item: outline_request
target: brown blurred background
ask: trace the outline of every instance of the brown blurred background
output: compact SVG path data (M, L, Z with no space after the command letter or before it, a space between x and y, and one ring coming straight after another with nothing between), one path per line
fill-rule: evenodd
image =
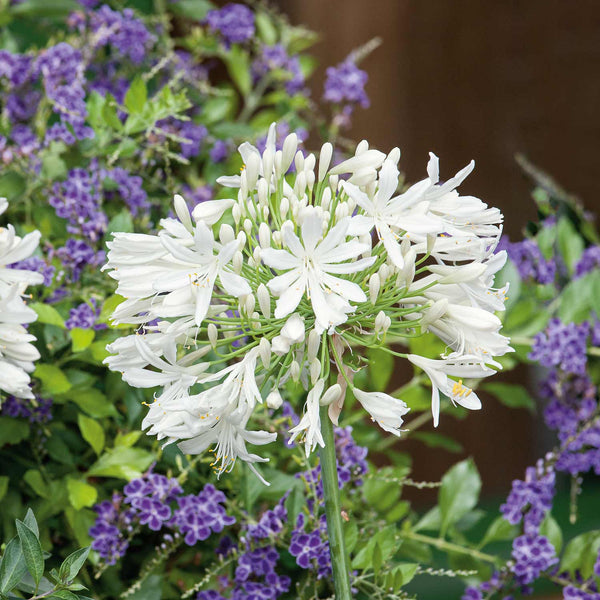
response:
M276 3L295 24L304 24L322 36L314 51L321 62L312 97L320 97L326 66L340 62L352 50L378 35L384 43L360 65L369 72L368 92L372 107L356 111L350 138L366 138L381 150L397 145L404 151L400 165L411 182L424 176L428 150L440 155L442 179L450 176L474 157L478 166L461 189L501 208L506 216L506 230L514 240L535 212L530 196L531 184L513 160L519 151L558 180L567 190L581 197L588 209L598 210L600 189L600 0L280 0ZM439 431L458 438L468 455L473 455L484 478L484 493L506 493L513 478L523 476L523 472L544 450L544 436L539 417L530 417L525 411L509 410L490 398L482 412L472 414L465 420L442 419ZM407 441L408 450L414 453L415 478L437 479L457 457L438 450L428 450ZM521 372L510 377L525 380L528 374Z

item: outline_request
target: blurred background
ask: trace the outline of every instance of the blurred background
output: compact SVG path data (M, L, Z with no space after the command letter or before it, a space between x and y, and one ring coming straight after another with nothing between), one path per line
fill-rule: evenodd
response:
M523 227L536 213L530 194L533 185L513 159L518 151L557 180L570 192L580 197L588 210L600 209L599 153L600 131L600 3L596 0L507 0L498 3L473 0L394 0L327 2L320 0L280 0L274 3L296 24L303 24L322 35L314 50L321 63L314 83L313 98L320 97L326 67L341 62L350 51L377 36L383 43L359 65L370 74L366 89L372 104L367 110L356 109L348 136L357 140L365 138L383 150L398 145L403 152L400 165L410 182L423 178L429 150L441 157L441 179L451 176L474 157L477 168L460 190L501 208L505 215L505 231L515 240L520 239ZM489 397L484 410L461 421L443 417L438 430L458 439L464 447L463 455L473 455L484 480L483 492L491 500L508 491L511 481L546 450L543 419L524 410L508 409ZM416 478L437 480L458 456L409 441L403 447L413 453ZM530 380L531 393L535 393L534 373L512 372L510 380ZM427 501L427 496L420 492L413 499ZM398 383L406 378L406 374L398 374Z

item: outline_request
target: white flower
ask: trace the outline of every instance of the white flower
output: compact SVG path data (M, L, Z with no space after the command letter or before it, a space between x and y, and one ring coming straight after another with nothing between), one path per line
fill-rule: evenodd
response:
M325 383L324 379L319 379L310 390L308 393L305 405L304 413L299 423L294 427L290 429L291 436L288 443L293 442L299 434L304 434L305 451L307 457L319 445L324 448L325 444L321 433L320 408L320 400L323 393Z
M480 358L475 356L463 356L459 358L439 360L428 359L418 355L410 354L406 357L414 364L422 369L430 378L432 386L432 413L435 427L439 424L440 401L439 396L440 392L450 398L452 402L471 410L481 409L481 401L473 390L463 385L460 378L458 382L449 378L448 375L463 378L481 378L493 375L496 371L481 364Z
M38 246L41 235L39 231L35 231L28 234L21 238L17 236L13 226L9 224L6 228L0 226L0 282L8 284L16 283L22 286L22 291L24 291L25 286L41 284L43 281L43 275L39 273L31 271L11 268L9 265L19 262L31 256Z
M410 410L405 402L382 392L366 392L353 387L353 394L363 407L371 416L372 420L376 421L382 429L395 435L399 436L403 422L402 417Z
M281 356L287 353L292 345L304 342L305 338L305 327L303 319L298 314L294 314L290 316L281 330L281 334L273 338L272 347L272 351L280 356Z
M305 294L310 300L315 316L315 328L319 334L346 321L348 314L356 309L349 302L365 302L367 298L365 292L355 283L335 276L332 274L349 274L361 271L373 264L375 257L363 258L353 262L343 262L357 257L369 249L368 245L362 244L355 240L345 241L349 222L346 218L332 228L324 239L322 239L322 218L315 212L309 212L305 218L301 230L302 242L295 234L291 223L286 223L282 228L282 240L289 251L269 248L262 251L262 259L265 264L277 270L288 270L285 274L274 277L268 284L269 289L278 296L274 318L283 318L295 310Z

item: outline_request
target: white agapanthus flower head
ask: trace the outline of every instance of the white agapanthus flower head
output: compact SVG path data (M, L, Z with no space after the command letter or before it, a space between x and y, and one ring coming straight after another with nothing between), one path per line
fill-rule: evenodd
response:
M37 314L25 304L23 299L28 285L42 284L43 278L41 274L31 271L13 268L12 265L31 256L38 246L40 235L37 231L28 234L21 238L17 235L13 226L9 224L5 227L0 227L0 391L21 398L33 398L29 373L34 370L34 361L41 357L33 344L36 338L23 326L36 320ZM0 198L0 216L9 208L6 198Z
M231 469L237 457L251 463L265 460L247 449L246 444L261 445L274 440L274 432L247 430L256 407L262 404L275 411L282 405L281 385L292 379L308 391L301 419L290 434L304 441L307 454L324 443L320 427L324 413L336 423L346 394L351 393L382 429L399 436L408 405L380 390L369 392L357 389L352 381L358 359L351 347L387 348L390 343L431 331L448 346L443 358L403 355L430 377L432 384L432 410L436 426L440 409L440 392L454 402L472 410L482 407L477 396L460 379L485 377L500 367L494 358L511 350L494 311L503 310L507 288L493 289L494 275L506 261L506 253L494 254L501 232L502 214L473 196L460 196L457 189L474 167L473 162L452 178L440 184L438 158L431 153L425 178L407 189L399 189L398 148L386 155L362 141L351 158L332 167L333 146L324 143L318 157L298 149L298 137L292 133L277 150L273 124L263 153L247 142L238 147L245 164L240 174L217 180L231 195L199 204L191 214L182 196L175 196L175 218L162 219L157 235L116 233L109 246L107 269L125 300L112 315L117 323L143 324L142 332L110 344L109 368L121 371L126 382L139 387L161 387L143 423L150 433L179 444L184 453L198 453L212 447L217 473Z

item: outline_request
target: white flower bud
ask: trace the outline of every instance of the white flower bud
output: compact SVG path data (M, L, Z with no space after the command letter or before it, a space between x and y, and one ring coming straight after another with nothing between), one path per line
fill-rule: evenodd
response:
M232 208L232 215L235 223L238 224L241 218L241 210L238 204L235 204Z
M370 276L369 282L369 294L370 300L372 305L375 305L378 297L381 286L381 281L379 275L375 273Z
M243 256L241 252L242 251L236 251L236 252L233 257L232 261L233 267L234 272L239 275L241 272L243 264Z
M281 247L281 235L280 231L277 230L272 233L272 240L274 245L276 246Z
M361 140L357 146L355 152L355 156L359 156L365 152L369 149L369 145L367 140Z
M314 171L314 170L316 163L316 159L315 155L312 153L305 158L304 170L305 172L310 171Z
M329 168L331 161L333 153L333 147L331 143L327 142L321 148L319 158L318 181L321 182L325 177Z
M311 383L314 385L320 377L321 369L321 364L318 359L314 359L310 364L310 370Z
M433 323L443 316L446 312L448 308L448 298L441 298L432 304L428 309L424 310L424 315L421 320L421 326L423 329L427 329L429 325Z
M328 187L324 189L322 194L321 205L324 211L328 211L331 203L332 194L331 189Z
M247 315L250 316L253 314L256 303L256 302L255 298L253 294L249 294L245 297L244 304L244 308Z
M248 190L247 173L245 169L241 172L240 177L240 196L243 200L247 199L248 195Z
M347 216L348 216L348 208L347 203L343 202L339 203L336 207L335 213L335 217L338 222Z
M355 208L356 208L356 202L354 198L353 197L349 197L346 202L347 204L348 209L348 213L349 215L353 213Z
M248 156L244 171L246 175L247 186L248 190L254 190L258 179L260 167L260 158L258 154L253 152Z
M427 234L427 254L431 254L433 250L437 237L435 234Z
M175 212L178 218L188 231L193 231L193 226L192 221L189 209L183 197L179 194L175 194L174 199L174 206Z
M252 230L252 221L249 219L245 219L244 223L243 224L244 229L248 235L249 234L250 234Z
M275 173L277 179L281 178L283 174L282 169L282 152L283 151L279 150L275 153L274 165Z
M378 181L374 180L368 183L365 187L365 191L368 197L372 197L375 195L377 188L377 182Z
M390 267L386 264L385 263L380 266L378 272L381 282L383 285L390 275L391 271Z
M411 245L410 240L406 238L404 238L401 243L400 247L402 255L405 256L410 249Z
M293 160L297 150L298 142L298 138L296 133L292 133L285 138L282 149L282 162L281 167L283 173L287 172Z
M387 332L391 325L391 319L390 317L386 315L383 327L383 331L384 333Z
M337 190L339 182L339 176L337 175L331 175L329 178L329 184L333 194L335 194Z
M258 303L262 313L268 320L271 316L271 310L270 295L268 289L265 285L261 283L258 287L257 290Z
M266 337L263 337L259 344L259 354L263 365L265 369L269 368L271 356L271 345L269 341Z
M280 215L281 219L286 219L288 211L290 206L290 202L288 198L284 196L281 200L280 205Z
M372 182L376 181L377 177L377 172L374 168L366 167L367 168L360 169L354 172L348 181L358 186L367 186Z
M216 343L218 336L218 332L217 328L214 323L209 323L207 329L207 336L210 343L213 348L216 348Z
M318 353L320 345L321 340L320 336L314 328L309 334L308 338L307 353L307 361L312 362L316 357Z
M263 219L266 221L270 220L269 219L270 211L268 206L263 206L262 215L263 213Z
M304 155L301 150L298 150L294 158L294 162L296 170L297 174L298 173L304 170Z
M379 311L379 312L376 316L374 326L376 332L380 332L383 328L385 324L386 320L386 315L383 311Z
M320 406L328 406L333 402L338 400L342 392L341 385L336 383L328 388L322 396L319 402Z
M258 182L258 201L261 206L268 205L269 195L269 186L267 181L262 177Z
M255 207L252 201L248 201L247 206L246 204L247 213L250 217L251 219L256 220L257 214Z
M263 171L263 175L269 182L273 173L274 155L273 151L269 148L266 148L262 156Z
M249 257L247 262L248 266L252 268L256 268L258 264L254 259L253 257Z
M314 187L315 179L315 175L314 171L307 171L306 174L307 188L308 186L309 191L312 191Z
M238 249L241 251L244 247L246 243L247 239L247 238L246 234L242 231L241 230L238 234L237 238L238 242Z
M251 318L251 325L252 329L258 330L261 326L259 313L255 311L255 312L252 313Z
M225 245L235 239L235 233L233 228L228 224L222 224L219 231L219 237L221 244Z
M299 380L300 374L300 367L299 363L295 360L291 362L290 369L290 373L292 380L296 382Z
M274 388L268 395L266 399L266 404L268 408L276 410L282 406L283 400L278 390Z
M399 161L401 156L401 152L399 148L398 147L394 147L389 153L386 159L392 162L397 165Z
M262 222L259 227L259 243L262 248L270 248L270 243L271 231L266 222Z
M260 247L255 247L253 253L253 259L256 265L258 265L262 262L262 258L261 249Z
M294 186L294 191L299 198L303 197L306 187L306 175L304 171L298 173Z
M415 274L416 251L411 247L404 257L405 262L404 266L401 270L403 275L406 282L407 287L411 284L414 278Z

